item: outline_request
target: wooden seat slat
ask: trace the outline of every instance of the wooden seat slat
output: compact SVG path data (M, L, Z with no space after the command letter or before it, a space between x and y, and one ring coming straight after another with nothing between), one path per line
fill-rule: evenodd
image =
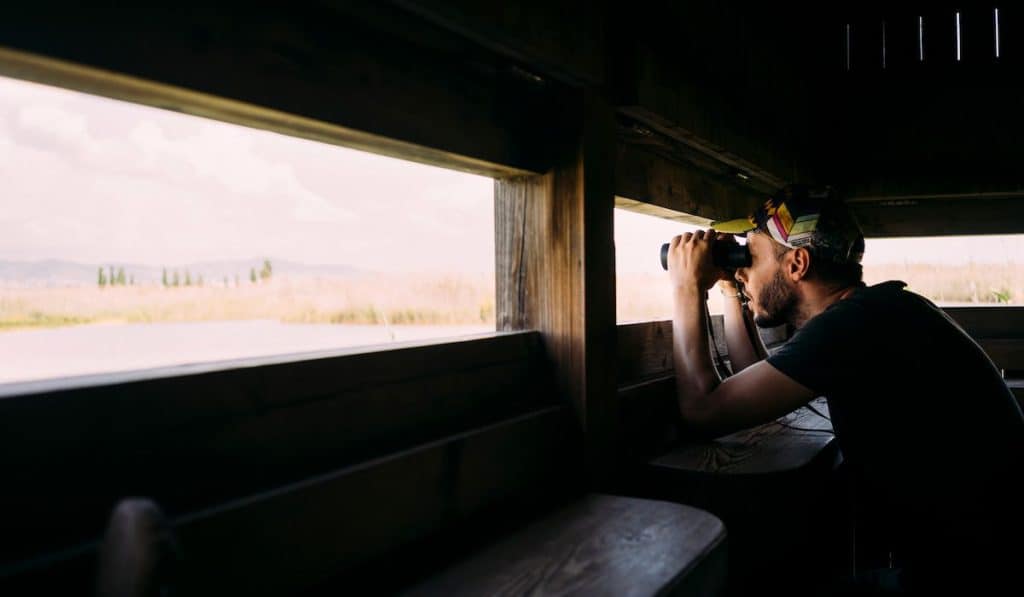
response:
M680 472L733 475L778 473L798 470L835 451L837 447L831 428L831 422L809 410L801 408L775 421L706 442L691 442L683 444L650 462L653 467L676 470ZM819 411L828 416L827 404L822 398L812 404Z
M507 595L713 595L722 588L725 578L725 527L718 518L702 510L668 502L603 495L589 495L502 539L469 558L408 590L405 594L410 596Z

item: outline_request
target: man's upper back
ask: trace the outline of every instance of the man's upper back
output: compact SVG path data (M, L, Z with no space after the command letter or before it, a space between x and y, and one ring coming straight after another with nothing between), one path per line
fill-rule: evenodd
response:
M968 517L980 516L985 524L995 524L1011 485L1020 471L1024 422L1024 415L997 368L974 340L940 309L925 298L903 289L903 282L888 282L860 288L806 323L768 362L785 374L828 399L832 420L843 453L867 489L885 500L897 515L918 519L918 524L937 524L940 519L973 527Z

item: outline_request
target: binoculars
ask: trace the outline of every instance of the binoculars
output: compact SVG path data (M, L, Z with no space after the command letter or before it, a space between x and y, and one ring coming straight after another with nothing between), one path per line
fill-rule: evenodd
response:
M751 255L747 246L738 244L731 242L716 242L712 244L712 261L714 265L722 269L729 270L733 270L743 267L749 267L751 264ZM668 270L667 260L670 243L662 244L660 256L662 268Z

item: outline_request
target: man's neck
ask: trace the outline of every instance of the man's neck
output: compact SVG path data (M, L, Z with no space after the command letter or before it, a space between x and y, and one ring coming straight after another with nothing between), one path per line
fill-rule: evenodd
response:
M849 296L859 285L854 284L835 288L827 288L816 285L809 285L795 315L794 320L790 322L795 328L800 328L808 321L822 312L835 303Z

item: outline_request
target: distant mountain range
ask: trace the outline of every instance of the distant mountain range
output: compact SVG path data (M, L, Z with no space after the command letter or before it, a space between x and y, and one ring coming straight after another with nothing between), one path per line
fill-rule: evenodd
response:
M110 262L99 264L87 264L64 260L10 261L0 260L0 284L23 286L61 286L97 283L99 267L103 267L106 273L112 265L116 274L120 268L124 268L126 278L134 277L136 284L161 283L164 267L123 262ZM255 269L258 274L263 266L263 258L258 259L211 261L178 265L168 264L167 269L169 278L177 270L183 279L187 270L194 281L200 275L206 284L220 284L226 276L232 283L236 275L243 282L249 281L250 269ZM270 259L273 274L283 276L322 277L349 277L370 274L374 272L345 265L315 265Z

